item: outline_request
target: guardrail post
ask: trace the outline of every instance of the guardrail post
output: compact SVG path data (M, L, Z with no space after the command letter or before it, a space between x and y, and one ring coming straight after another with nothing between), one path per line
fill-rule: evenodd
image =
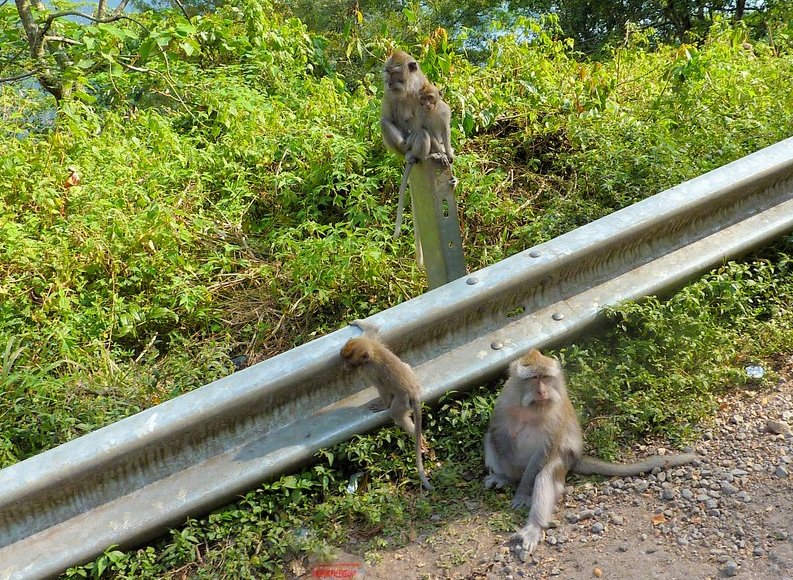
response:
M415 165L410 174L410 187L413 219L417 253L422 252L429 288L433 289L466 275L466 270L455 198L451 184L452 176L451 169L434 160L426 159Z

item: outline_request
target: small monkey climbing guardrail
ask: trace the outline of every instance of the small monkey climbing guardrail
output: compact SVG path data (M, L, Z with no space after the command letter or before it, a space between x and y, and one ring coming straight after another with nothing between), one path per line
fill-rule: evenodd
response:
M308 462L316 450L389 422L385 412L372 413L364 406L378 395L359 376L342 370L339 349L358 330L345 328L0 471L0 578L38 578L56 575L69 566L91 559L111 544L134 545L195 514L205 512L272 477ZM793 230L793 139L788 139L479 271L470 274L372 317L383 337L416 371L428 400L436 399L448 390L469 388L498 376L512 359L530 349L562 343L594 323L603 307L654 293L670 291L720 262L766 244Z

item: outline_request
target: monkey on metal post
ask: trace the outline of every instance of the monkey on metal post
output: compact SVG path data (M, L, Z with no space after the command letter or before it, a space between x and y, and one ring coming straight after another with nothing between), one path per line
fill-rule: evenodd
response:
M450 166L454 158L450 136L451 111L448 105L443 101L437 88L427 80L415 59L403 51L394 51L384 65L384 94L381 113L381 127L384 144L388 149L406 157L399 191L396 221L393 238L399 237L404 207L404 197L410 173L416 163L429 159L440 162L445 168ZM418 224L414 217L417 262L423 266L423 246ZM453 188L458 181L452 177L449 183Z
M699 459L695 454L682 454L666 456L654 455L636 463L618 464L602 461L583 455L583 437L574 409L568 396L564 374L558 361L533 349L510 365L508 380L496 401L488 430L484 440L485 462L489 472L483 481L486 488L500 488L506 485L518 485L511 504L515 508L530 506L530 515L525 525L513 535L528 554L536 548L551 519L555 505L562 494L567 472L613 476L638 475L658 467L663 469L679 466Z
M393 239L399 238L404 205L404 197L410 173L415 163L427 159L437 160L446 167L450 167L454 159L454 155L451 143L450 131L451 111L447 103L443 101L437 87L425 80L419 91L419 107L413 119L411 132L407 139L409 148L405 156L406 161L399 190L397 214ZM453 188L456 183L456 178L452 177Z

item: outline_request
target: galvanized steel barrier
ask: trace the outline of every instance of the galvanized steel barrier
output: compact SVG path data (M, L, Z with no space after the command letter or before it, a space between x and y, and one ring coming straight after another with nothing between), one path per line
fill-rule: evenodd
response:
M111 544L136 545L193 515L205 512L272 477L291 470L310 460L315 451L388 422L384 412L373 413L365 407L377 394L363 383L360 375L341 368L338 352L343 343L359 331L348 327L0 471L0 578L37 578L56 575L69 566L89 560ZM763 245L793 230L793 139L788 139L416 298L370 318L397 352L415 367L429 401L449 390L467 388L497 377L512 359L531 348L563 343L595 322L603 307L654 293L668 292L719 263Z

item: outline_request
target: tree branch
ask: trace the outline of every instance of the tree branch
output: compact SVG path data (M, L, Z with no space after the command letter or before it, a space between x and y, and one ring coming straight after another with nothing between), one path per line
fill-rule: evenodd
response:
M31 72L22 73L13 76L7 77L0 77L0 83L9 82L13 82L37 75L37 71L29 71Z
M65 44L76 45L82 45L82 42L67 37L59 36L54 36L48 35L43 38L43 41L52 42L57 42Z
M7 59L6 60L3 64L3 68L4 68L11 65L25 52L26 48L27 47L22 47L24 48L19 49L15 55Z
M131 17L124 15L115 13L111 16L106 18L97 18L90 15L75 11L62 11L48 16L41 28L40 34L43 36L47 33L55 20L62 17L69 16L73 16L87 19L95 23L111 23L120 20L128 20L138 25L150 34L149 29L139 21ZM123 2L119 7L126 6L126 2ZM18 2L24 2L27 0L15 0Z
M179 8L189 23L191 20L182 1L180 0L173 0L173 4L174 2Z
M38 59L41 55L40 37L44 34L40 35L39 28L32 13L29 0L15 0L16 5L20 20L26 35L30 49L31 55L34 59Z
M116 9L113 13L114 16L120 16L124 11L126 7L129 2L129 0L122 0Z
M116 59L115 62L124 68L136 72L150 74L154 73L153 69L139 67L129 64L121 60Z

